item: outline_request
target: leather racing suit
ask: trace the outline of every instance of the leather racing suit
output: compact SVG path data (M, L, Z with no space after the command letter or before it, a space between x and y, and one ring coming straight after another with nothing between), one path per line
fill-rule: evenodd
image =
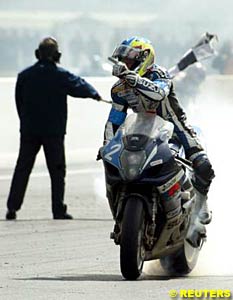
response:
M191 126L187 124L185 112L179 104L175 94L173 84L168 72L163 68L154 64L143 77L136 75L137 79L132 85L123 78L118 80L113 86L111 91L111 95L113 102L112 106L105 128L104 138L106 142L112 139L119 126L123 123L127 115L127 109L130 108L137 113L144 112L157 114L164 119L174 124L174 138L178 140L184 147L186 158L192 161L195 174L195 179L193 182L194 187L203 195L207 195L211 182L214 176L214 172L205 152L198 139L195 132ZM162 198L167 198L167 190L173 186L167 183L163 183L158 188ZM184 177L183 170L178 170L175 176L175 182L185 181ZM173 212L170 212L170 217L178 213L178 207L174 198ZM174 183L174 177L169 180Z

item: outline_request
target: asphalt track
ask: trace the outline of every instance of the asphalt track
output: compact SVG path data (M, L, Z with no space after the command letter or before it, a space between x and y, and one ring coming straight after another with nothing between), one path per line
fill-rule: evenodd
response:
M72 299L76 300L117 299L154 299L162 300L171 299L168 292L174 289L179 292L183 289L198 290L233 290L233 262L232 253L233 243L231 230L232 226L232 162L231 158L233 145L230 133L233 125L232 84L232 78L224 77L224 88L217 88L222 86L223 82L222 78L211 78L203 88L203 93L197 103L189 107L189 115L194 124L199 124L204 131L210 157L215 169L216 175L209 194L210 206L213 211L213 221L208 227L208 239L202 250L196 268L189 276L180 278L170 278L163 273L158 262L145 263L143 276L134 283L122 279L119 267L119 249L109 238L113 223L105 196L102 164L95 162L94 158L103 136L103 126L109 111L109 105L89 100L85 101L69 99L69 111L68 134L66 138L68 166L65 201L69 207L69 212L76 218L71 221L52 220L50 206L50 184L43 156L39 155L29 183L23 207L18 214L18 221L5 222L6 202L18 148L18 122L13 102L13 80L6 80L1 87L1 96L5 100L0 102L1 109L0 128L0 287L0 300L37 300L44 299L55 300ZM103 96L108 99L110 82L98 80L94 82L103 92ZM191 296L188 299L199 299ZM212 299L223 299L221 296ZM173 299L181 299L180 295ZM221 98L222 106L218 105ZM224 90L225 97L221 96Z
M200 257L197 267L190 276L171 278L165 275L161 269L158 262L145 263L143 276L135 282L123 280L119 268L119 249L109 238L109 234L113 226L111 215L104 194L103 170L101 164L93 161L88 164L68 165L68 171L66 183L66 202L69 206L69 211L76 218L70 221L52 220L50 208L50 185L47 173L43 166L35 167L27 191L23 208L19 211L17 221L5 221L5 203L8 192L12 170L8 169L2 170L0 180L0 269L0 300L76 299L113 299L170 299L169 290L179 291L184 289L199 290L232 290L233 282L233 272L214 267L216 257L214 252L209 251L207 242ZM206 261L207 256L212 259ZM177 299L181 299L178 294Z

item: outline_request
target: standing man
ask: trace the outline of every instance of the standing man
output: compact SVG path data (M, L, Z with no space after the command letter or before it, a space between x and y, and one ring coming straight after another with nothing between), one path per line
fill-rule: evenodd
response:
M93 86L88 83L82 78L73 74L57 65L60 61L61 54L56 40L50 36L40 41L39 48L34 52L38 61L33 65L19 73L16 84L15 97L17 110L20 121L20 147L19 154L11 185L9 196L7 202L7 207L6 220L12 220L16 219L16 213L21 207L30 175L38 152L42 145L44 152L47 165L51 180L52 204L52 213L54 219L72 219L71 215L67 213L67 206L63 203L64 198L65 176L66 169L64 145L64 137L66 133L67 113L67 94L73 97L92 98L98 101L102 99Z

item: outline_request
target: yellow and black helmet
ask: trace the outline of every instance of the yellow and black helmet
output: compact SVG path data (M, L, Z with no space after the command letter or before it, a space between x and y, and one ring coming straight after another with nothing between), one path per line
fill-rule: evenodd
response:
M124 59L129 59L134 61L133 67L131 68L141 76L143 76L147 71L153 64L155 60L155 52L153 47L150 41L144 38L134 36L123 41L114 51L112 55L112 57L116 58L120 61L124 61Z

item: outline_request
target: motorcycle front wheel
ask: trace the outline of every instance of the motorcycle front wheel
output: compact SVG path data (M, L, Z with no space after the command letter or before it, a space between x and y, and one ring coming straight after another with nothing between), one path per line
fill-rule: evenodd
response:
M127 200L125 207L123 216L122 225L120 245L120 260L121 272L124 278L130 280L135 280L141 275L144 262L145 250L143 245L144 227L144 210L142 200L136 197L132 197Z

